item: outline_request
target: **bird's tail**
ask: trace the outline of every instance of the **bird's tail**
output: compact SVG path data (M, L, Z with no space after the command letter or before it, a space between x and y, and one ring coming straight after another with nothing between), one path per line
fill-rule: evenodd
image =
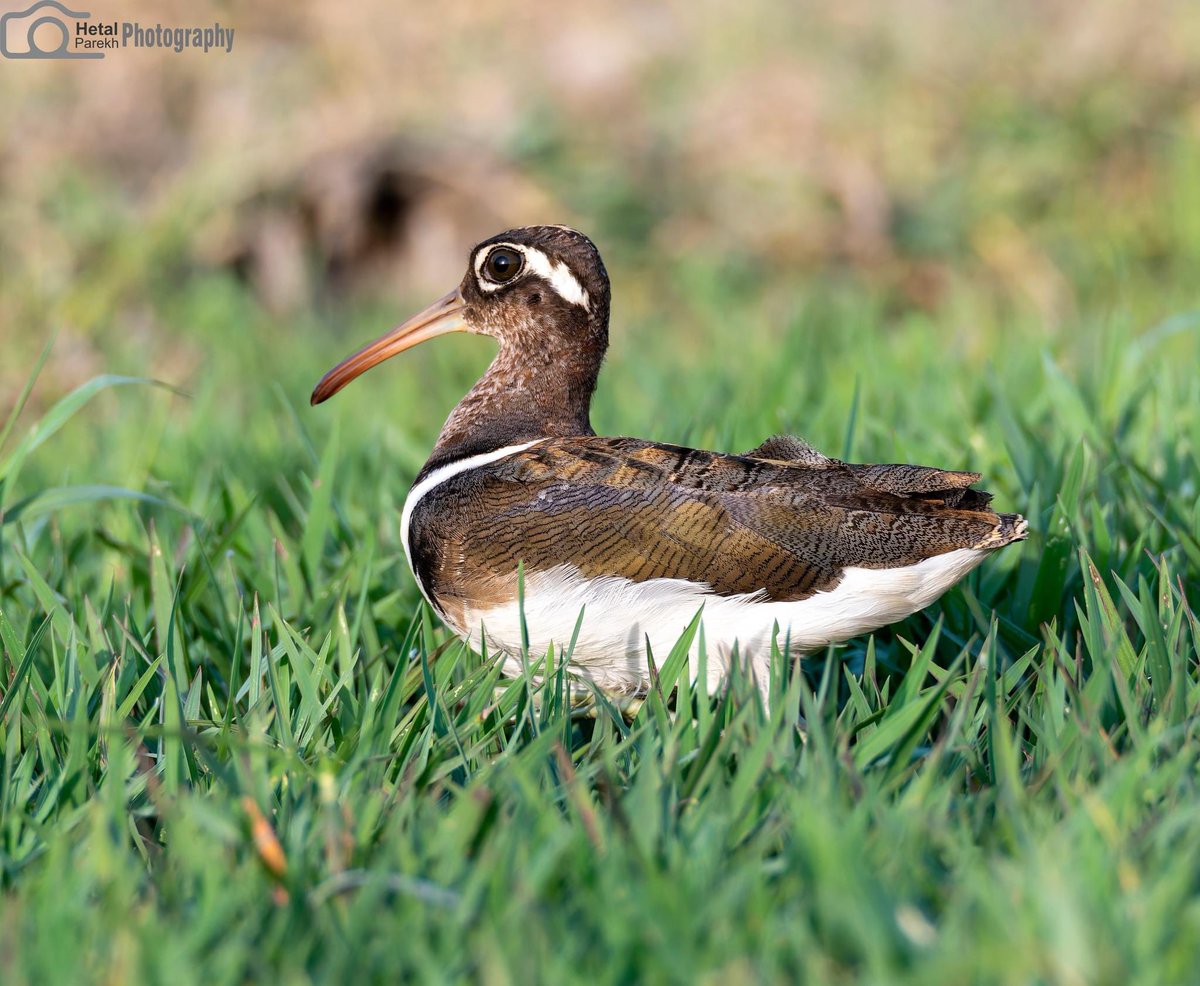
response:
M1023 540L1027 537L1028 529L1028 521L1018 513L998 514L999 522L993 530L973 547L982 550L992 550L1000 548L1011 543Z

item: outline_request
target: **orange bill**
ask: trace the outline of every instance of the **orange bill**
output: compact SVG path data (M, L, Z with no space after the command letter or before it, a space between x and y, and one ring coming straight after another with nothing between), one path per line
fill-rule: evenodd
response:
M400 325L345 359L332 369L319 382L311 395L311 404L316 405L331 397L361 374L387 359L436 336L467 329L462 318L463 300L457 287Z

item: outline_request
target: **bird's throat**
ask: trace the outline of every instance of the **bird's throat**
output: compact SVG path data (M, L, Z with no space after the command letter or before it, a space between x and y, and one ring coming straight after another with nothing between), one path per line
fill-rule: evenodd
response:
M592 435L590 408L601 361L575 349L534 353L503 344L493 363L450 414L422 473L454 460L542 438Z

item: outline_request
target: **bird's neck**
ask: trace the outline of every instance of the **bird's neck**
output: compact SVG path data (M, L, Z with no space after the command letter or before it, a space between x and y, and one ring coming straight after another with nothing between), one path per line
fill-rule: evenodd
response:
M603 353L597 358L577 349L537 352L504 344L486 372L452 411L421 474L454 461L543 438L591 435L590 407Z

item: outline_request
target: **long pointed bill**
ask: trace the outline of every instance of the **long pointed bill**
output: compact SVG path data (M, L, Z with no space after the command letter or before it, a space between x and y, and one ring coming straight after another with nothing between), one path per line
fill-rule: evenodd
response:
M332 369L319 381L311 396L311 404L316 405L328 399L361 374L387 359L412 347L437 336L458 331L466 331L462 316L463 300L457 287L416 315L344 360Z

